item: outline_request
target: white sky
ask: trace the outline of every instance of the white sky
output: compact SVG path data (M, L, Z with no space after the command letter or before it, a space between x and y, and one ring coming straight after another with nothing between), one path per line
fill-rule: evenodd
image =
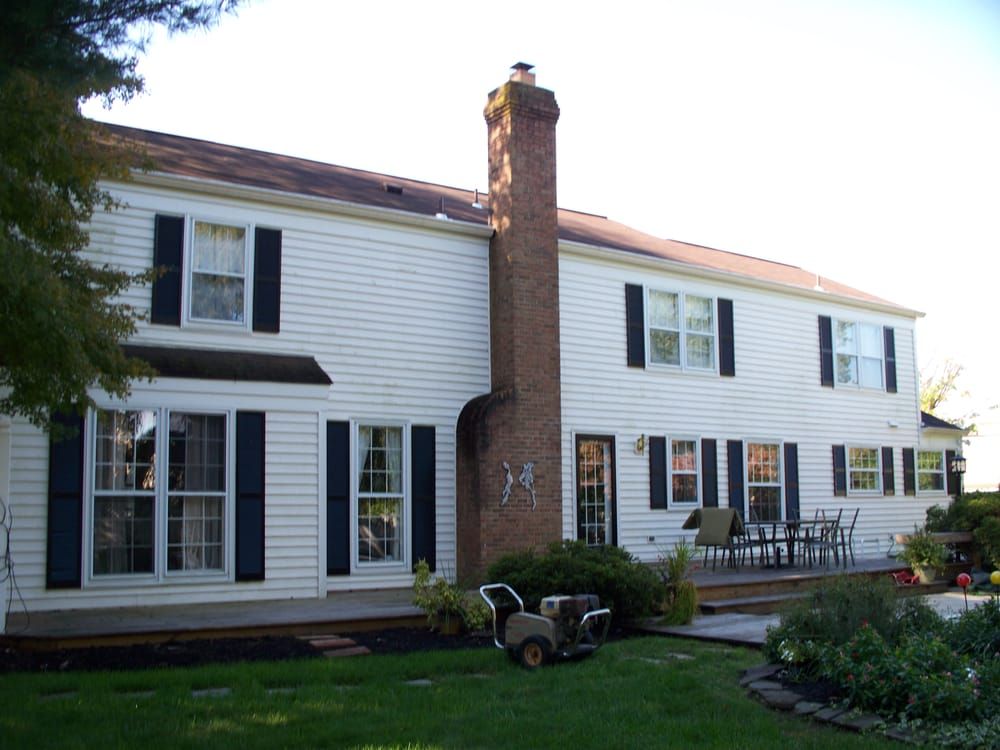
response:
M562 112L557 131L559 205L599 213L657 235L794 264L927 313L918 324L918 360L923 369L950 357L966 366L961 385L972 397L954 401L942 417L979 411L981 436L969 444L967 486L1000 483L1000 411L987 409L1000 401L996 300L1000 209L1000 3L995 0L726 0L465 2L256 0L209 32L172 37L156 34L140 65L148 93L109 111L92 102L83 111L98 119L473 189L486 189L486 132L482 111L488 92L507 79L510 65L521 60L535 65L539 85L554 91Z

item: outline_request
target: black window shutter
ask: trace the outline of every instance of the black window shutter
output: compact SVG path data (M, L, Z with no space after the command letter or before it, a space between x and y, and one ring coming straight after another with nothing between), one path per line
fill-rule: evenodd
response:
M952 450L946 450L945 455L946 489L949 496L956 497L959 492L959 475L951 470L952 463L957 453Z
M882 464L882 475L883 495L890 496L895 495L894 462L893 447L886 446L881 448Z
M643 287L639 285L625 284L627 336L627 364L631 367L645 367L645 332Z
M181 300L184 230L185 221L183 217L156 215L154 226L154 267L163 269L163 273L154 280L152 285L151 322L157 324L179 326L181 321Z
M718 507L717 441L714 439L704 438L701 442L702 476L702 503L704 507Z
M720 376L735 376L734 320L733 315L733 301L728 299L721 298L717 300L718 313L720 364Z
M411 475L412 497L412 541L413 549L412 560L414 567L420 559L426 560L431 571L436 571L436 450L435 439L436 435L434 426L412 426L411 431Z
M742 518L746 519L746 512L744 486L743 457L743 443L739 440L728 440L727 445L729 500L729 507L736 509Z
M834 489L834 496L847 496L847 477L846 454L846 447L842 445L834 445L832 448Z
M897 393L897 381L894 330L892 327L884 327L884 334L885 364L886 386L887 392L893 393Z
M784 472L786 507L786 520L798 520L800 516L800 508L798 462L797 443L784 443Z
M81 588L81 571L83 520L84 419L79 416L53 415L53 422L74 432L62 440L50 440L47 528L46 587L51 589L62 588Z
M667 509L667 450L665 437L659 436L649 436L649 469L650 495L649 508L654 509Z
M261 412L239 411L236 416L236 512L235 516L236 558L236 581L259 581L265 579L265 414Z
M254 255L253 331L278 333L280 329L281 252L282 246L282 231L273 229L257 228L255 232Z
M345 421L327 421L326 470L327 482L326 521L327 575L350 574L350 423Z
M834 382L833 342L832 331L832 319L828 316L819 316L819 338L821 373L821 386L834 387Z
M903 460L904 495L916 495L916 478L915 455L913 448L902 448Z

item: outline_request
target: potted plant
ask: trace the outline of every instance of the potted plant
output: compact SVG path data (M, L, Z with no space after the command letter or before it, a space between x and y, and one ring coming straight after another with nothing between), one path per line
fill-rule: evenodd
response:
M929 583L934 581L941 573L947 560L947 548L942 544L934 540L932 534L925 528L921 529L915 528L914 532L905 543L899 558L913 569L914 573L919 577L921 583Z
M422 559L416 565L413 588L414 594L413 602L427 614L429 623L443 635L458 635L463 629L465 613L465 593L457 583L450 582L444 577L432 578L428 563Z

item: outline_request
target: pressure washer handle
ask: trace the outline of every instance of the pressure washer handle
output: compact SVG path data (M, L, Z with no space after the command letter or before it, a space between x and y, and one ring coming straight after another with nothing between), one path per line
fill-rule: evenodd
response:
M499 639L497 631L497 610L496 605L490 595L490 592L505 590L517 603L519 607L519 611L524 612L524 605L523 601L511 587L503 583L483 584L479 589L480 595L490 608L492 615L494 641L497 648L503 649L505 646Z

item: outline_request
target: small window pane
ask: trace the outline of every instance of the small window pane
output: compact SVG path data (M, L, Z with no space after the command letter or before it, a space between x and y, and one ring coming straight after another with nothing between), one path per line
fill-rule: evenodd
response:
M883 344L882 331L880 327L872 325L863 324L860 326L861 340L861 355L869 357L881 358L883 354Z
M246 228L196 222L195 226L192 259L194 269L200 271L242 275L245 267L245 246Z
M94 502L94 575L152 573L153 498L137 496L96 496Z
M749 514L751 522L774 522L782 520L781 505L781 487L763 486L751 486L749 490Z
M244 279L235 277L217 276L200 273L192 273L191 314L192 318L236 322L244 322Z
M856 328L856 324L852 322L837 321L836 328L836 347L838 351L853 353L857 353Z
M694 472L697 468L697 459L696 446L694 441L680 440L672 440L672 470L677 471Z
M658 328L667 328L675 330L679 330L678 294L673 293L651 290L649 294L650 312L650 326Z
M713 316L713 302L711 298L687 295L685 299L685 309L686 327L689 332L714 333Z
M837 369L837 382L845 384L858 384L857 357L848 355L838 354L836 359Z
M714 337L708 336L688 334L687 339L687 363L689 367L702 368L709 369L714 368Z
M675 332L652 330L650 334L651 344L650 360L655 363L680 365L679 334Z
M883 368L881 359L861 358L861 384L866 387L879 388L883 388Z

